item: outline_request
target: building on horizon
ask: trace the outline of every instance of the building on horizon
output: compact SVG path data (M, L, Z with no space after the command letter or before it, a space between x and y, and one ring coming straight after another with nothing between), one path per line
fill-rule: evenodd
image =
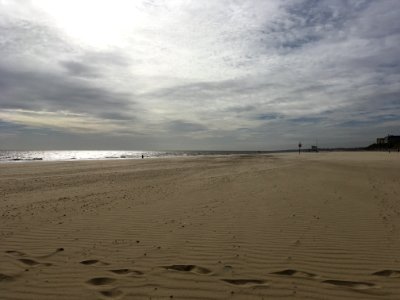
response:
M377 138L376 144L380 145L385 144L385 138Z
M393 146L400 143L400 135L390 135L390 134L382 138L377 138L376 143L376 144L381 145L389 146Z

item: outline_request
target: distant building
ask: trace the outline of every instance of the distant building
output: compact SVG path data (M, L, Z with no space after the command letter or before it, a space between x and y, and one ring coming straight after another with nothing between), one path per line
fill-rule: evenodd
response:
M380 145L385 144L385 138L377 138L376 144Z
M389 135L384 138L385 139L385 143L387 144L391 144L400 143L400 136L390 135Z
M382 138L377 138L376 143L378 145L387 147L391 147L395 145L400 143L400 136L392 135L387 135L386 137Z
M311 151L314 152L318 152L318 146L313 146L315 145L311 146Z

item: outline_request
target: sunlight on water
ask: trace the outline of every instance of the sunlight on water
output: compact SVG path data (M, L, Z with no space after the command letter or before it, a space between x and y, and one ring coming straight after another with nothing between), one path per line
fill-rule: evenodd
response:
M122 159L142 159L142 154L144 158L152 158L175 157L188 156L211 155L247 154L268 153L264 151L128 151L98 150L82 151L84 150L76 151L65 150L57 151L24 151L4 150L0 150L0 162L40 161L59 161L82 160L99 160Z
M53 161L76 160L90 160L113 159L122 159L127 158L134 159L138 159L142 158L142 154L145 157L156 157L165 156L166 152L144 151L0 151L0 161Z

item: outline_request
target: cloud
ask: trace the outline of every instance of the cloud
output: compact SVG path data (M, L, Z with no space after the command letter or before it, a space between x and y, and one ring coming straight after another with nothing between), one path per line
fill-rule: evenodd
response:
M293 139L314 140L316 136L324 137L326 145L353 146L373 142L376 136L389 133L399 134L400 117L400 65L398 50L400 44L399 3L393 0L373 1L362 0L356 1L301 0L267 1L256 0L238 1L110 1L24 1L0 2L0 120L9 133L20 135L28 128L70 135L72 146L84 147L85 140L77 136L93 137L91 145L146 147L195 149L205 145L211 149L272 149L292 147ZM48 139L58 144L61 139Z
M34 111L58 111L63 110L78 113L83 113L95 115L102 114L105 110L109 113L113 111L120 112L126 110L133 111L129 108L134 105L130 94L109 90L95 85L52 73L14 70L0 67L0 85L2 92L0 96L0 100L3 108L14 109L28 109Z
M184 132L192 132L203 131L207 129L207 127L203 125L194 123L187 122L179 120L169 122L167 128L173 132L179 133Z
M69 74L73 76L84 77L96 77L100 75L98 71L96 71L96 69L81 62L75 61L65 61L60 64L66 69Z

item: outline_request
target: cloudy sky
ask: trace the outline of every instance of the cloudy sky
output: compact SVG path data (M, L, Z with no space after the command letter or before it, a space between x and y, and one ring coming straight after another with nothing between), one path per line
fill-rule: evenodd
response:
M317 142L322 146L364 146L373 143L376 137L400 133L400 1L396 0L248 0L143 0L139 1L121 0L0 0L0 149L141 149L268 150L295 148L299 140L307 147Z

